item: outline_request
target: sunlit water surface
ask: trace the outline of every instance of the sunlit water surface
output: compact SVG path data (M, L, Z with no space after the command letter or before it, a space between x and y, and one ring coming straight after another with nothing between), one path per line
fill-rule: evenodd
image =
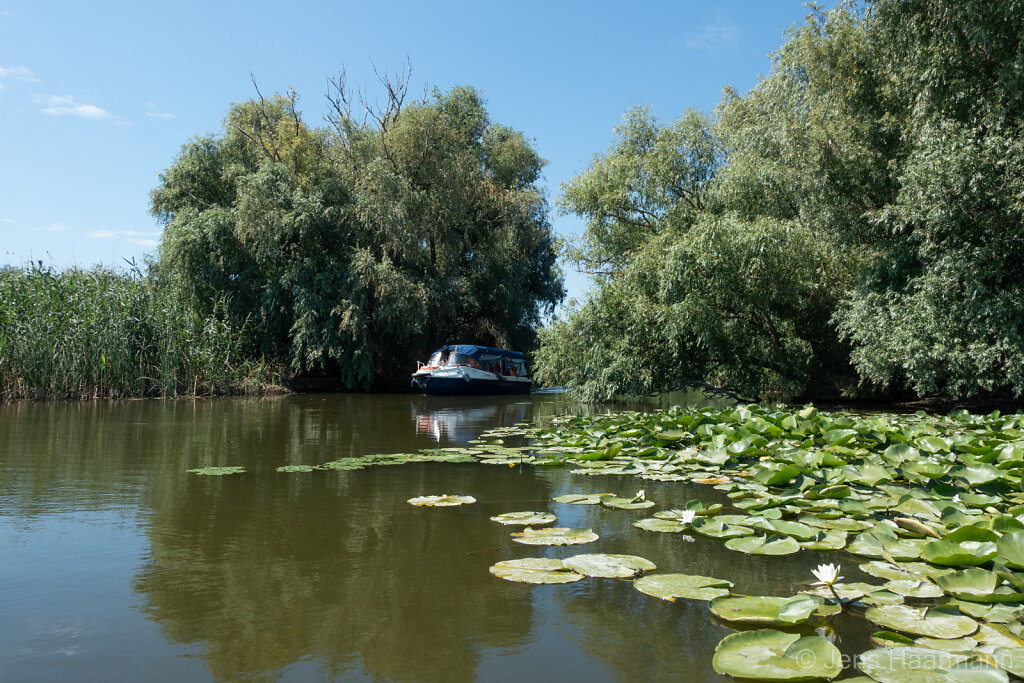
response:
M639 487L663 509L689 500L729 502L711 487L572 474L567 470L441 463L378 467L355 471L277 472L279 465L321 463L343 457L462 445L489 428L601 410L569 403L558 393L528 397L456 399L405 395L320 395L251 399L29 404L0 406L0 679L97 681L240 680L522 681L719 681L710 664L714 647L731 630L715 622L703 602L664 602L637 592L628 580L592 579L564 586L532 586L495 579L487 568L502 559L601 552L642 555L664 570L731 579L738 594L789 595L808 586L816 563L851 559L842 554L752 558L729 550L719 541L640 531L631 524L650 513L554 503L554 495L607 491L631 497ZM510 529L488 520L490 516L523 509L556 512L559 526L592 527L601 539L585 546L538 549L509 542ZM862 619L844 614L833 621L839 648L849 655L870 648ZM412 496L444 493L473 494L479 503L457 508L419 508L405 503ZM221 478L188 474L188 468L241 464L248 472ZM859 580L850 561L846 579Z

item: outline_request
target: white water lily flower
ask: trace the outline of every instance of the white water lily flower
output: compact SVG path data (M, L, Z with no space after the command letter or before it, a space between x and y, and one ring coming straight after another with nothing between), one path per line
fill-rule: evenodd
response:
M645 490L641 489L636 494L632 502L639 502L645 500Z
M827 564L829 565L820 565L815 569L812 570L812 574L819 580L811 585L819 585L832 586L835 582L843 577L838 575L842 565Z
M952 499L952 502L956 503L960 503L961 501L959 494L955 494Z
M688 524L692 523L696 516L696 512L692 510L683 510L679 516L679 520L681 524Z

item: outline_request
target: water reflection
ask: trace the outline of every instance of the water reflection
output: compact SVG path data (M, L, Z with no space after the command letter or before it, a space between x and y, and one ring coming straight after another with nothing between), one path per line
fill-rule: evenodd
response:
M200 662L215 679L270 678L412 681L513 680L523 676L637 680L715 680L709 656L726 629L710 620L702 603L664 603L640 594L626 581L590 580L564 587L533 587L496 580L487 570L496 560L541 555L563 557L581 552L631 553L649 557L662 570L719 576L736 581L738 592L786 595L804 586L818 557L808 553L790 558L743 558L704 538L687 542L679 535L638 532L631 523L647 513L551 503L562 493L608 491L630 496L638 486L634 479L607 476L579 477L566 471L456 464L421 464L346 472L277 473L282 464L316 464L343 457L463 444L489 428L538 421L557 413L591 414L605 409L574 405L560 395L482 399L414 396L327 395L265 399L18 405L0 408L0 554L16 574L4 575L5 624L0 629L0 677L57 679L89 670L94 678L130 678L110 661L120 651L136 671L166 672L169 677L196 677L186 664ZM602 539L584 548L539 549L509 544L508 529L489 521L491 515L530 508L556 511L560 525L592 527ZM643 482L649 496L663 506L680 505L691 497L727 503L720 491L663 482ZM404 502L413 495L470 492L481 502L464 508L420 509ZM244 465L246 474L220 478L185 474L190 467ZM83 623L71 648L62 623Z
M482 429L511 426L526 420L533 402L520 397L516 400L510 398L490 400L482 405L478 397L451 397L429 396L410 402L416 434L426 435L439 444L454 444L465 443L478 437Z

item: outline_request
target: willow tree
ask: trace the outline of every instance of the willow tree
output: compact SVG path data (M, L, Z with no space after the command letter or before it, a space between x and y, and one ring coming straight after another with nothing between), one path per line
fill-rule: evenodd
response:
M544 162L520 132L490 122L478 91L462 87L409 103L404 102L406 80L386 81L390 97L384 108L367 108L360 117L347 108L348 94L341 79L334 81L330 126L309 127L297 109L295 94L254 99L231 107L220 134L187 143L152 195L152 211L166 222L157 269L161 276L201 297L229 294L235 316L249 319L258 333L251 350L286 360L296 373L333 373L348 387L367 387L399 378L419 354L434 345L455 340L522 346L532 342L534 326L559 302L563 294L544 197L536 184Z
M543 375L596 397L663 389L684 380L706 380L752 390L785 390L813 394L901 392L967 394L989 391L1024 393L1024 154L1021 59L1024 42L1024 5L1018 0L976 2L880 0L872 4L846 2L831 10L812 8L804 23L791 29L768 74L747 94L728 89L719 107L704 119L705 134L692 135L695 113L667 126L631 112L610 151L564 188L564 209L587 218L586 233L568 256L596 277L596 295L544 333L540 356ZM706 140L714 141L715 163L705 160Z

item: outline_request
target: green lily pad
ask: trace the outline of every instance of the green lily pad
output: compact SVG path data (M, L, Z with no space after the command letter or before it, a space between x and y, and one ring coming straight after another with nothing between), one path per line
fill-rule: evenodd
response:
M769 626L798 624L806 622L819 606L819 601L809 596L798 596L790 598L762 596L737 596L717 598L711 601L709 608L711 612L720 618L733 623L746 625Z
M288 465L286 466L281 466L276 468L276 472L289 473L306 473L321 469L311 465Z
M883 627L900 632L943 639L954 639L974 634L979 626L975 620L949 608L937 608L915 607L904 605L889 605L878 607L870 607L864 615L868 620Z
M871 634L870 638L873 643L880 647L911 647L915 644L914 640L904 635L889 631L879 631Z
M760 629L728 635L717 645L713 659L713 666L716 672L734 677L776 681L804 681L834 677L842 671L841 655L838 649L822 636L806 636L769 629Z
M691 525L678 520L651 518L644 518L633 523L633 526L649 531L668 533L674 533L687 532L691 530Z
M818 551L834 551L843 549L847 545L848 534L844 531L835 530L831 531L822 531L809 540L800 543L801 547L809 550Z
M457 506L475 503L476 499L471 496L466 495L462 495L440 494L410 498L407 502L413 505L418 506L438 507L441 506Z
M733 583L729 581L712 577L676 573L650 575L639 578L634 583L634 587L645 594L665 600L673 601L679 598L709 601L729 594Z
M583 544L598 540L599 536L590 529L582 528L570 528L548 527L536 529L529 527L520 532L515 532L510 535L515 542L530 545L572 545Z
M243 473L246 471L245 467L239 466L221 466L217 467L208 467L191 469L187 472L207 476L222 476Z
M1014 604L987 604L970 602L953 599L946 604L955 606L960 612L980 620L993 623L1010 623L1019 622L1024 616L1024 605Z
M788 555L800 551L800 545L794 538L775 536L745 536L730 539L725 542L726 548L747 554L760 555Z
M656 504L652 501L643 499L639 500L635 498L625 498L613 495L605 495L600 498L600 502L603 506L615 509L622 509L626 510L633 509L644 509L652 507Z
M582 574L577 573L566 567L562 561L554 558L526 558L501 561L490 567L489 571L494 575L503 579L516 582L535 584L560 584L576 582L586 577Z
M567 558L563 561L566 566L575 571L586 576L608 578L630 578L656 569L656 564L638 556L611 554L583 554Z
M999 648L992 653L992 658L996 665L1001 668L1018 677L1024 677L1024 647L1014 647L1012 648Z
M959 571L955 571L937 578L936 582L941 589L950 595L961 600L974 602L989 603L1021 602L1024 598L1024 594L1007 585L1000 585L1004 582L997 573L979 568L971 568Z
M865 531L858 535L847 547L847 551L854 554L886 559L905 560L915 560L919 558L925 542L918 539L901 539L887 529L878 529Z
M916 646L921 647L949 652L969 654L976 649L979 643L976 639L969 637L948 640L923 637L915 639L914 643Z
M969 661L965 655L918 647L893 647L870 650L860 655L856 666L863 672L880 683L1001 683L1007 680L1004 672L982 663Z
M998 553L996 543L985 541L966 541L958 543L950 540L935 540L927 543L921 550L921 558L938 565L947 566L976 566L984 564L995 558Z
M938 598L943 596L943 590L930 581L926 580L903 579L899 580L891 580L884 585L885 589L894 593L907 597L921 599Z
M1009 567L1019 569L1024 569L1024 530L1005 534L997 540L997 549L1000 561Z
M533 525L550 524L556 521L557 517L553 514L545 512L529 511L522 511L520 512L514 512L504 513L490 518L491 520L504 525Z
M876 577L891 580L922 580L929 579L933 580L937 577L955 571L954 569L934 567L926 563L916 562L903 562L896 564L878 561L873 561L860 565L861 571Z
M736 524L728 523L722 518L727 516L718 516L707 518L697 518L691 525L692 530L701 535L715 538L726 539L748 536L752 536L755 532L752 528Z
M610 493L597 493L593 494L568 494L555 497L553 501L567 504L594 505L600 504L603 497L615 495Z

